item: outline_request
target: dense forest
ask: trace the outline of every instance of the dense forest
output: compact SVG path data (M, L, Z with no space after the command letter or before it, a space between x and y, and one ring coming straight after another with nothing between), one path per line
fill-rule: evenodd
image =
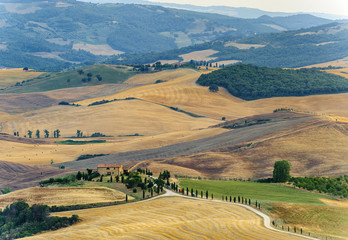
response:
M254 66L249 64L237 64L232 66L206 74L201 75L197 82L199 84L205 86L217 85L225 88L234 96L247 100L252 100L264 98L290 96L301 96L319 94L330 94L335 93L348 92L348 79L321 71L317 69L304 69L292 70L277 68L271 68Z
M66 227L78 222L78 216L74 214L71 218L65 217L49 217L49 207L46 205L35 205L29 206L26 202L21 201L15 202L8 206L2 211L0 209L0 239L9 239L20 238L33 235L39 233L43 231L51 230L55 230L61 228Z

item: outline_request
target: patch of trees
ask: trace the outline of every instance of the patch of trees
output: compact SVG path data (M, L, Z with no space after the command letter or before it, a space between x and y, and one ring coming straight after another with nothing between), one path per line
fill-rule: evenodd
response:
M75 160L78 161L88 159L101 156L110 155L108 154L83 154L85 155L81 155Z
M91 144L100 143L104 143L107 141L105 140L97 140L81 141L70 140L67 140L63 141L57 141L56 143L60 144L75 145L80 145Z
M137 99L133 97L126 97L128 98L120 99L106 100L102 99L104 100L94 102L88 105L89 106L101 105L104 104L116 101L120 101L131 100Z
M62 101L58 103L58 105L62 105L73 106L77 106L75 107L81 106L81 105L73 103L72 104L68 102L64 101Z
M232 66L206 74L201 75L197 82L199 84L203 86L210 86L214 84L225 88L234 96L247 100L252 100L264 98L290 96L301 96L319 94L330 94L348 92L348 79L336 75L323 72L313 68L311 69L303 69L293 70L277 68L271 68L254 66L249 64L237 64Z
M224 126L223 127L223 128L232 129L241 128L256 125L263 124L271 121L271 119L250 119L252 120L247 120L239 122L235 122L231 124Z
M60 228L67 227L76 223L79 221L78 215L72 215L72 217L49 217L49 210L50 208L46 205L35 205L29 206L26 202L22 201L18 201L13 203L5 208L4 211L0 210L0 239L7 239L22 238L27 236L31 236L38 233L49 230L56 230Z
M297 187L302 188L311 191L315 190L319 192L320 193L325 193L329 194L343 198L347 198L348 196L348 175L344 175L336 178L322 177L293 177L289 180Z

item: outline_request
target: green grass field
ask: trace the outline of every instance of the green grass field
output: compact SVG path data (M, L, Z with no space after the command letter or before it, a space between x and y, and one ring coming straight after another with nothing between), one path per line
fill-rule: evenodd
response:
M260 183L250 182L228 181L210 181L190 180L182 179L179 183L179 187L187 188L196 190L203 191L203 195L207 189L210 197L213 192L215 199L221 199L222 196L237 196L244 197L263 202L273 202L296 203L306 204L325 205L324 203L319 200L319 198L333 199L327 196L303 191L279 184Z
M63 72L52 72L46 73L23 83L21 86L12 86L0 91L0 93L24 93L35 92L48 91L57 89L77 87L86 86L91 86L104 84L117 83L122 83L132 76L133 76L137 73L125 67L117 67L106 65L94 65L74 70ZM100 75L102 77L101 82L97 79L96 75ZM87 73L91 73L92 75L88 81ZM82 70L83 74L79 74L78 70Z

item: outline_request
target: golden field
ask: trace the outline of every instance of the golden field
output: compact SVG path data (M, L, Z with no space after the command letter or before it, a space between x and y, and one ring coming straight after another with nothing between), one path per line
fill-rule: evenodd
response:
M173 197L169 198L162 198L150 201L124 205L58 213L53 214L57 216L70 216L75 213L81 218L81 222L70 227L51 232L44 233L27 239L97 239L97 238L110 239L114 238L121 239L256 239L260 240L267 239L303 239L286 233L281 233L266 229L263 225L263 219L251 211L239 206L208 201L203 201Z
M28 188L9 193L5 195L0 195L0 208L4 208L14 202L19 201L24 201L31 205L35 204L39 204L51 206L62 206L62 205L66 206L84 204L96 203L109 202L120 201L124 201L126 196L125 194L119 191L110 188L102 187L87 188L85 187L52 187L46 188L42 187L31 187L33 188ZM130 200L134 198L129 196Z
M308 122L304 122L296 126L242 145L228 147L200 153L175 157L167 159L155 159L142 162L139 166L161 171L164 169L172 169L173 173L192 176L211 177L254 179L272 177L273 166L275 161L282 159L288 160L291 164L291 176L337 176L346 174L348 170L346 157L348 154L348 124L337 124L329 121L317 120ZM182 174L181 170L186 170Z
M15 69L8 69L0 70L0 88L4 88L15 84L18 82L22 82L24 80L30 79L38 76L43 74L45 72L39 72L23 71L23 69L17 68Z
M26 143L0 140L0 160L7 161L29 165L49 165L52 159L54 163L59 163L76 160L80 155L87 154L98 154L102 153L107 154L154 148L160 147L181 142L193 141L201 138L210 137L228 130L224 129L211 129L194 130L190 131L180 131L169 133L161 134L154 136L125 137L113 138L104 138L109 142L105 143L81 145L70 145L56 144L50 139L47 144L30 144Z

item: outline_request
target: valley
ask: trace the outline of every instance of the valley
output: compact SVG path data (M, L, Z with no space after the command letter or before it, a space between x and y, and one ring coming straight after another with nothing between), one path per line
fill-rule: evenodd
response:
M71 0L33 1L4 0L0 5L0 239L245 239L322 239L339 240L348 239L348 166L347 162L348 150L348 27L346 19L331 20L308 14L289 15L279 12L272 13L256 9L208 7L139 1L135 3L100 3ZM233 15L258 16L254 18L238 18ZM236 12L227 15L227 8Z

